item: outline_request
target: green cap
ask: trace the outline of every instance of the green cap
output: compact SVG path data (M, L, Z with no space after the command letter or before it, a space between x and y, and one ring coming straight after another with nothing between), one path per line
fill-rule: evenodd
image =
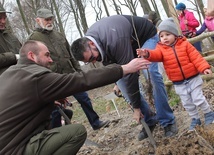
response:
M47 18L54 17L54 16L50 10L44 8L40 8L42 9L37 10L37 17L43 18Z
M0 8L0 13L13 13L11 12L5 11L5 10L1 5Z

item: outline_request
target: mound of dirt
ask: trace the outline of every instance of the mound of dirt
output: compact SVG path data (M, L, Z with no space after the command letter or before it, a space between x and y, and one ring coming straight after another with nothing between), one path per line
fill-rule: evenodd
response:
M155 149L150 143L148 138L144 140L140 141L137 140L137 137L142 128L142 125L139 125L133 120L132 115L133 113L129 107L123 109L119 109L120 119L116 111L112 111L107 113L100 116L102 120L109 120L111 121L108 127L95 131L91 127L87 121L83 122L88 132L88 139L98 144L98 146L87 144L83 145L83 146L78 153L78 155L138 155L200 155L204 154L209 155L214 155L214 124L207 126L201 126L197 127L195 131L188 132L189 125L191 120L186 111L183 109L181 103L177 107L173 107L176 120L179 131L177 135L173 137L169 138L165 138L163 128L158 124L153 133L154 138L156 142L157 148ZM204 93L209 103L214 107L214 89L213 91L214 82L204 83ZM202 122L203 124L203 114L200 114Z

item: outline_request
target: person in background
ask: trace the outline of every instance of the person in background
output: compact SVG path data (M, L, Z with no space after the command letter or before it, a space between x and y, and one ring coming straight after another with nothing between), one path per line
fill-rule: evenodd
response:
M12 13L5 10L1 5L0 7L0 76L9 66L14 65L17 63L17 60L19 57L18 53L20 48L21 48L21 44L20 42L15 35L14 36L10 29L6 27L7 17L7 13Z
M205 17L204 22L199 30L195 32L194 33L195 36L199 35L205 31L207 29L209 32L214 31L214 16L208 16L207 12L207 8L204 8ZM214 36L211 37L214 42Z
M138 71L148 66L150 62L142 58L137 58L126 64L122 65L113 64L105 67L96 68L85 72L81 71L68 74L61 74L53 72L49 69L53 61L50 56L50 53L46 45L40 41L28 40L23 45L20 50L20 58L17 63L6 70L0 77L0 125L0 155L33 155L37 154L46 155L76 155L79 150L84 143L87 136L87 132L84 126L80 124L71 124L49 130L51 112L53 111L54 105L54 101L56 101L76 93L107 85L115 82L124 76ZM111 74L115 76L108 76Z
M85 36L74 41L71 46L71 50L75 58L80 61L87 62L93 62L99 61L106 65L114 63L119 64L123 64L127 63L136 57L136 49L140 47L138 47L138 40L141 47L149 39L156 35L157 31L155 27L151 22L144 18L135 16L123 15L116 15L104 18L103 18L91 26L86 33ZM166 92L164 92L164 86L161 75L157 78L153 78L154 86L154 94L155 106L157 114L156 116L151 109L140 91L139 84L139 73L130 74L121 79L117 81L117 85L121 91L124 97L128 102L132 104L134 111L134 119L139 123L143 113L145 121L152 132L159 120L161 125L164 129L164 136L168 137L173 136L177 133L178 130L176 126L175 115L174 117L173 112L168 103ZM139 135L138 139L142 140L148 137L148 135L143 127ZM159 82L154 82L156 80Z
M182 103L184 107L189 114L192 119L189 130L193 130L197 125L201 125L201 122L197 108L199 108L203 111L205 119L205 125L210 125L208 124L214 123L214 113L211 109L203 93L202 89L203 81L200 75L200 73L208 74L212 74L212 71L210 70L210 66L207 62L201 55L186 39L186 38L178 35L178 31L174 22L173 18L169 18L160 23L159 28L158 26L159 32L160 41L157 46L154 50L142 49L138 49L137 52L138 56L143 57L153 62L163 62L168 78L173 82L175 89L176 93L180 96Z
M197 31L196 29L199 25L199 21L195 18L194 14L186 9L186 5L183 3L178 3L175 8L176 8L179 20L180 28L182 32L182 33L185 37L189 38L193 37L193 33ZM193 44L196 49L200 52L202 52L201 45L201 41L198 41Z
M214 16L214 5L213 0L207 0L207 15L210 16Z
M57 73L69 73L80 72L81 70L80 66L78 61L76 60L75 59L70 51L70 46L65 36L64 36L59 32L54 30L54 16L50 9L42 8L37 10L37 14L35 30L33 32L28 38L28 40L36 40L44 42L50 51L52 60L54 61L51 66L51 70ZM92 106L91 100L86 92L78 92L80 93L73 94L73 97L80 103L83 110L89 121L89 122L94 130L97 130L108 125L109 121L102 121L100 120L98 115L94 110ZM57 108L54 112L53 119L58 119L62 116L58 113L56 116L56 111L58 111Z

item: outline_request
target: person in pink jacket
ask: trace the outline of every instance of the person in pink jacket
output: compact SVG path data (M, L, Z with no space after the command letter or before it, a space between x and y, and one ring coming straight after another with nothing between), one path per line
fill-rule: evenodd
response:
M195 34L196 36L201 34L202 33L207 29L209 32L214 31L214 16L209 16L207 10L207 8L204 8L205 17L204 22L201 27L198 31L194 32L194 36ZM214 42L214 36L211 37Z
M196 28L200 25L198 21L195 17L193 13L194 12L191 12L186 9L186 5L184 3L180 3L176 5L176 8L178 16L180 27L181 30L183 35L187 37L188 38L189 38L193 37L193 33L197 31ZM201 46L201 42L199 41L193 44L198 51L201 52L202 52Z
M189 114L192 119L192 121L190 125L189 130L193 130L197 125L201 125L201 121L199 116L198 109L199 107L203 111L205 119L205 125L210 125L208 124L214 123L214 113L211 109L203 93L202 89L203 81L200 75L200 73L208 74L212 74L212 71L210 70L210 66L207 62L195 48L189 43L185 37L178 35L178 31L174 22L173 18L169 18L169 19L162 21L158 27L159 31L159 35L160 41L157 45L155 50L139 49L137 51L138 56L142 56L150 61L155 62L163 62L166 73L169 79L173 82L176 93L179 95L183 106Z

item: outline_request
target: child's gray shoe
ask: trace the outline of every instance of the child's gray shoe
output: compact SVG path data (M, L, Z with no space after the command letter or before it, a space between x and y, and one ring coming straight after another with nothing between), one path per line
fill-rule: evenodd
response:
M214 112L210 112L205 114L204 113L205 121L205 125L208 125L214 123Z
M200 119L193 118L191 124L189 128L189 131L193 131L194 129L197 125L201 125L201 123Z

